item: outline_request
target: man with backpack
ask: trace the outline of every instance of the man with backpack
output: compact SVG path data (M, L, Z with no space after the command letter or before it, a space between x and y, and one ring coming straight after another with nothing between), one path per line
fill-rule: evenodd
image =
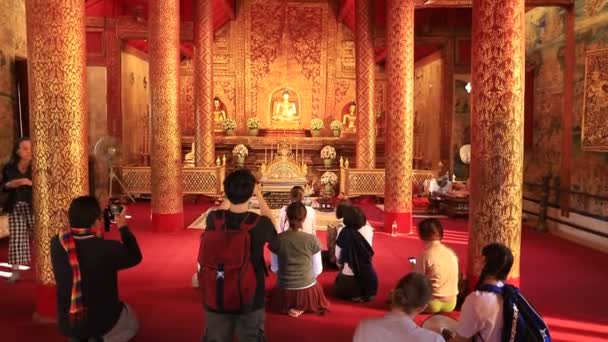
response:
M522 295L517 288L504 282L510 272L513 262L513 254L509 248L499 243L493 243L485 246L482 250L485 262L475 291L468 295L461 309L460 319L455 332L445 329L442 333L446 341L454 342L467 340L472 337L473 341L494 342L508 341L523 342L550 342L551 338L547 327L542 318Z
M256 179L249 170L240 169L227 176L224 182L224 189L227 199L230 203L228 210L214 210L207 216L206 229L201 239L198 261L200 265L198 276L203 298L203 305L205 313L205 321L204 342L232 342L235 335L239 342L254 341L264 341L265 299L265 276L267 272L263 254L264 245L274 240L277 234L271 218L272 214L262 195L260 187L256 185ZM261 216L249 211L249 201L252 195L256 196L260 205Z

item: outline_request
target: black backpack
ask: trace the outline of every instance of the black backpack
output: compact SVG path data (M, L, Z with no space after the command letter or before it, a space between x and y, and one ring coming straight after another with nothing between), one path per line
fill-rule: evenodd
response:
M525 298L517 287L505 283L502 287L491 285L483 285L478 288L479 291L489 292L501 295L504 299L503 314L504 322L502 342L552 342L548 327L541 316Z

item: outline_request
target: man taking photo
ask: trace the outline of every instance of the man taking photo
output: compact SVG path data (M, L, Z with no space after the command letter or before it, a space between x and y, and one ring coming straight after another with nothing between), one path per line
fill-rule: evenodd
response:
M114 218L120 232L122 242L103 239L102 210L96 198L91 196L82 196L73 200L68 211L70 227L62 229L51 241L51 258L57 289L58 321L61 332L72 341L128 341L138 332L138 322L132 309L120 301L118 294L117 274L119 270L130 268L140 263L143 257L135 237L126 224L126 207Z

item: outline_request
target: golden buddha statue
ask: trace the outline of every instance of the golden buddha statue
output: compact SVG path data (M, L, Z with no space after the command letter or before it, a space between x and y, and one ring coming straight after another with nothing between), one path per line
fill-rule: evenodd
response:
M272 118L272 121L285 122L299 122L299 115L295 104L289 100L290 95L288 89L285 89L282 94L282 101L275 104L275 107Z
M349 106L348 112L344 114L342 119L343 127L344 131L349 132L354 132L356 127L355 128L356 114L356 104L355 102L351 102Z
M221 102L220 98L216 96L213 100L214 107L213 112L214 122L216 131L222 131L224 130L223 123L225 119L226 121L227 115L226 117L226 112L223 108L222 102Z

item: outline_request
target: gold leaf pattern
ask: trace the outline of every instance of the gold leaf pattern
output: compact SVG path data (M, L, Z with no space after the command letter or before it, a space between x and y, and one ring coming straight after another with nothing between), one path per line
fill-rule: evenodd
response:
M356 68L357 116L356 120L357 124L356 162L357 168L362 168L371 169L375 168L376 140L376 119L374 111L374 94L375 76L374 72L375 68L373 39L372 35L370 18L371 14L371 5L369 0L356 0Z
M388 0L387 23L387 45L388 49L387 62L389 104L386 131L386 161L385 210L390 213L411 213L413 158L413 120L414 116L413 99L414 69L414 0Z
M51 238L63 227L67 226L67 209L73 198L88 193L88 127L86 93L85 16L84 2L77 0L33 0L27 1L26 19L27 27L31 123L33 146L33 177L34 189L33 204L35 221L34 236L34 245L37 256L36 269L37 279L43 284L54 284L49 246Z
M195 10L194 37L195 54L194 55L194 91L197 95L194 97L195 105L195 164L199 167L203 166L208 167L213 166L215 162L214 126L213 107L213 38L214 32L212 16L213 12L213 2L209 0L194 0Z
M512 276L517 277L519 273L519 263L521 232L523 167L524 73L525 69L524 62L524 19L525 9L523 0L473 0L472 62L472 73L471 116L472 158L470 168L470 208L469 275L478 277L482 263L481 249L488 243L497 242L503 243L512 249L515 257Z
M179 122L179 60L180 56L179 47L179 0L149 0L149 68L151 103L151 157L150 162L152 175L152 213L167 214L183 212L182 187L181 142L181 132Z

